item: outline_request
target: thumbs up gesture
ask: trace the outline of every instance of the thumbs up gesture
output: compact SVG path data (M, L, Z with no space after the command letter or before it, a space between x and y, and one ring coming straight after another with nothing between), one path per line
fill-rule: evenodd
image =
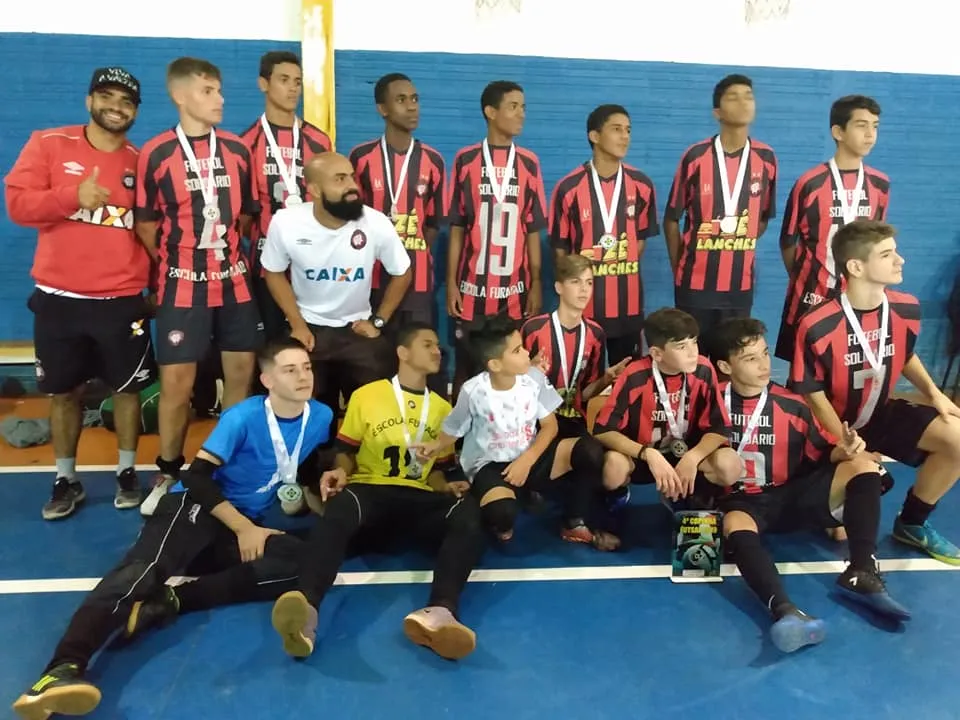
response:
M99 173L99 167L95 167L90 175L83 180L78 187L78 198L80 207L89 210L94 210L102 206L105 202L110 194L108 189L100 185L98 181Z

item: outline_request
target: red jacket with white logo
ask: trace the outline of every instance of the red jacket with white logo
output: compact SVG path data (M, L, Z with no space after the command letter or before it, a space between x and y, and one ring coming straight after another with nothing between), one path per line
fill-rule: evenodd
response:
M150 265L146 251L135 235L133 217L135 178L138 150L128 142L114 152L99 151L88 142L82 125L33 132L5 180L7 213L14 223L38 229L38 242L31 274L37 284L76 294L95 297L131 296L141 293L148 285ZM98 184L110 190L106 205L92 211L79 208L78 185L93 172L99 167Z

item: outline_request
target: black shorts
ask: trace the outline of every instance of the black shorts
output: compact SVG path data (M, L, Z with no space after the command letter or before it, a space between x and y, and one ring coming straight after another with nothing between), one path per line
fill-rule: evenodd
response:
M279 307L267 287L265 278L258 275L253 277L251 282L253 293L257 303L260 318L263 323L264 339L268 341L280 338L289 334L289 325L283 312Z
M477 358L474 350L470 342L470 333L481 324L477 321L470 322L455 318L450 318L449 328L450 332L449 344L454 349L454 363L455 367L454 378L455 383L461 383L484 370Z
M696 475L692 496L701 502L708 502L718 497L722 493L722 488L709 482L704 474L698 471ZM648 464L638 459L633 459L635 466L629 478L630 484L643 485L657 484ZM668 452L661 451L664 458L674 467L678 464L679 458Z
M581 416L567 416L555 414L558 424L558 432L557 439L576 438L589 435L586 424L586 420Z
M869 451L878 452L910 467L916 468L923 464L929 454L918 448L921 437L928 427L940 414L930 406L914 404L906 399L889 399L885 405L877 409L869 422L862 428L857 431L865 442Z
M774 356L789 363L793 362L795 351L796 327L781 320L780 327L776 343Z
M713 351L712 344L712 334L718 326L730 319L736 318L749 317L751 312L751 305L725 308L709 308L694 306L684 306L678 303L677 308L693 316L699 325L699 345L701 354L710 357Z
M829 504L830 493L836 468L833 464L824 464L781 485L755 494L738 492L720 497L717 508L724 513L739 511L746 513L756 522L759 532L785 533L808 529L819 529L839 526L843 523L832 514Z
M90 379L100 379L115 392L136 393L155 382L157 372L151 340L148 305L141 295L102 300L68 297L35 290L26 304L34 314L34 340L38 391L47 394L69 393Z
M606 357L607 365L611 367L617 364L627 358L638 358L642 353L642 338L639 332L635 335L628 335L613 337L608 336L606 340Z
M475 474L471 486L474 495L479 502L486 493L495 488L504 487L516 491L533 491L542 492L550 486L551 480L550 476L558 446L561 438L555 438L532 466L526 482L521 488L517 488L507 483L502 474L503 470L511 463L507 462L490 462L480 468Z
M213 342L220 352L257 352L264 340L263 326L256 302L248 301L215 308L203 307L181 308L170 305L161 305L156 312L157 340L157 360L160 365L198 363L206 357Z
M642 334L644 317L642 313L636 316L624 316L616 318L605 318L597 321L601 326L606 337L607 362L609 366L615 365L625 358L639 356L642 352Z
M436 298L433 292L415 292L411 289L407 293L394 313L388 325L398 327L410 322L425 323L437 328L437 311ZM375 313L383 298L385 287L371 291L371 306Z

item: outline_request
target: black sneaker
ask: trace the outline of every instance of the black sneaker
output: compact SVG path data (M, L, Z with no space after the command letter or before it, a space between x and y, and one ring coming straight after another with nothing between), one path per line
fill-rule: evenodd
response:
M150 629L162 627L174 621L179 612L180 604L173 588L165 585L156 595L145 601L138 601L133 604L126 624L124 634L127 639L131 639L136 635Z
M913 614L889 595L884 582L877 569L855 569L849 565L846 569L837 579L837 585L844 596L876 612L896 620L909 620Z
M142 503L143 494L135 469L131 467L123 470L116 478L117 486L114 501L114 507L118 509L128 509L137 507Z
M770 630L770 636L773 643L781 652L788 653L794 652L805 646L820 644L825 637L826 633L825 623L820 619L808 615L794 606L790 605L779 609L776 614L777 618Z
M81 483L76 480L72 481L65 477L58 477L53 486L51 498L42 508L42 517L46 520L62 519L72 514L76 508L85 498L85 491Z
M59 665L44 673L38 681L13 704L13 709L19 716L28 720L45 720L54 714L76 716L89 714L97 707L101 699L101 694L98 688L83 679L77 664L68 663Z

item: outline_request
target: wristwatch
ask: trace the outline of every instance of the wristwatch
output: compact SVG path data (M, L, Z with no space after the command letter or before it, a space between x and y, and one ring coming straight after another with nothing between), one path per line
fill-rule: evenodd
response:
M647 451L653 445L647 444L643 445L637 457L637 459L643 462L646 462L645 455Z
M373 314L369 319L372 324L375 328L379 330L383 328L385 324L385 320L377 315Z

